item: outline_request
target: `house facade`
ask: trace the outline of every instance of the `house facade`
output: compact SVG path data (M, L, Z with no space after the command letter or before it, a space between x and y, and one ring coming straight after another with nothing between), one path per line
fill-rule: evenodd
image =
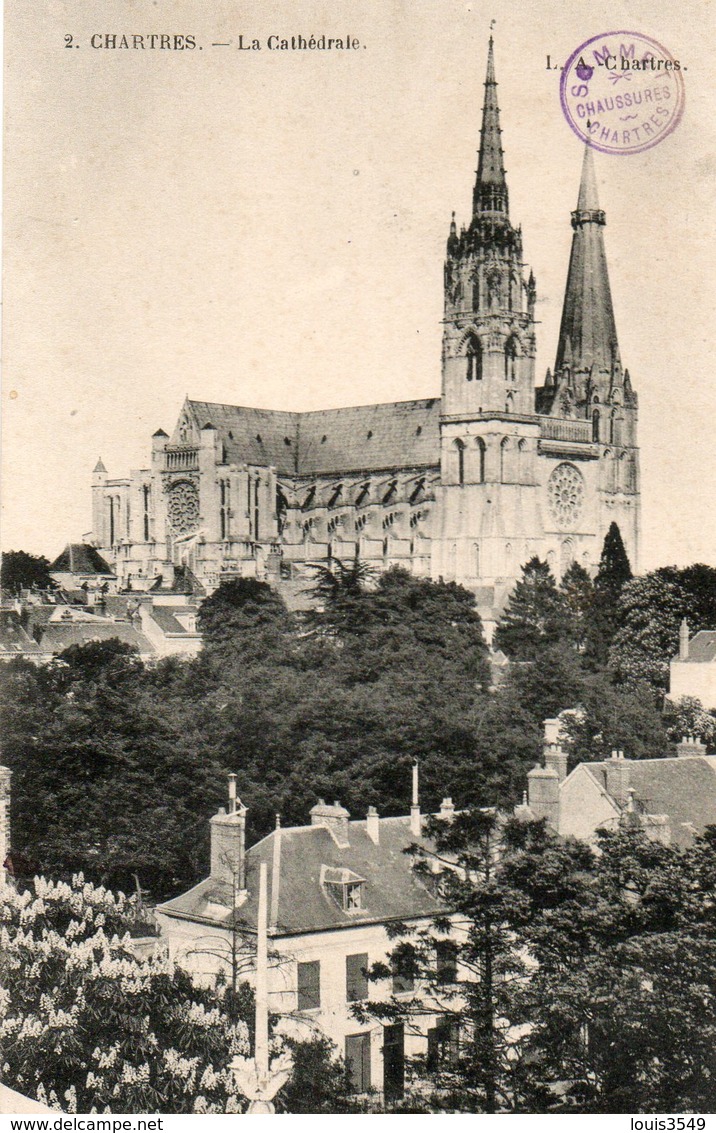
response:
M716 709L716 630L701 630L691 637L688 622L684 618L680 628L679 652L670 661L669 699L676 700L686 696L698 699L706 710Z
M418 575L457 581L475 590L482 613L500 607L525 561L536 554L548 561L558 576L574 561L596 570L608 526L617 521L634 570L638 565L640 500L636 394L620 356L604 247L605 215L599 204L592 152L586 148L576 209L571 214L573 239L554 369L535 387L537 284L524 265L522 230L511 221L503 156L493 46L490 41L477 172L467 225L450 224L444 267L444 322L441 393L434 398L303 413L186 400L171 435L160 429L152 437L151 464L122 478L111 477L100 459L93 474L93 541L125 587L149 588L160 574L167 583L177 569L189 571L209 592L227 576L253 576L277 581L300 577L308 564L359 558L379 571L398 565Z
M716 755L709 755L702 740L685 736L677 746L677 755L653 759L629 759L620 751L613 751L609 759L582 762L567 775L567 757L556 720L546 721L544 763L529 772L526 798L517 812L525 817L544 818L558 835L594 842L598 830L641 829L651 839L667 845L686 847L708 826L716 823Z
M415 988L399 978L369 984L366 974L375 962L386 962L393 947L386 926L395 921L429 929L434 917L447 913L435 891L412 867L412 858L404 852L412 843L429 849L418 805L414 804L409 817L381 818L372 807L364 820L352 820L341 804L326 805L322 800L311 810L311 825L277 829L247 850L244 843L246 814L230 781L229 807L211 819L211 876L184 894L157 907L157 918L172 956L199 979L214 980L219 972L253 981L260 867L265 862L268 873L269 942L269 1008L284 1033L304 1040L321 1033L329 1038L350 1068L355 1094L377 1091L390 1101L403 1095L405 1057L439 1051L446 1055L456 1038L437 1015L425 1014L409 1030L401 1024L359 1023L351 1008L365 1000L413 999ZM458 977L447 936L444 952L435 955L446 986ZM444 818L453 814L452 802L445 799L441 813Z

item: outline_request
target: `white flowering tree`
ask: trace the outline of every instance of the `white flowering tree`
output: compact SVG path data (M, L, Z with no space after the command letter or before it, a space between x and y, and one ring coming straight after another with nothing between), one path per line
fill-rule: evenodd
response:
M245 1106L227 1064L236 1056L250 1053L247 1022L228 1018L215 991L197 988L186 973L163 956L139 960L131 948L129 930L137 919L137 901L85 882L78 874L70 885L38 879L24 892L0 888L0 1044L3 1081L15 1089L68 1112L163 1113L239 1112Z

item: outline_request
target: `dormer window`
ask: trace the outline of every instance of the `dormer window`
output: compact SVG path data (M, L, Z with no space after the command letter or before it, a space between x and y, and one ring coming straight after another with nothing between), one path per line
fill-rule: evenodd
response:
M326 892L345 913L354 913L362 911L364 907L363 892L366 880L347 868L323 866L321 873L321 880Z
M362 909L362 883L358 882L345 884L343 887L343 906L345 911L350 912Z

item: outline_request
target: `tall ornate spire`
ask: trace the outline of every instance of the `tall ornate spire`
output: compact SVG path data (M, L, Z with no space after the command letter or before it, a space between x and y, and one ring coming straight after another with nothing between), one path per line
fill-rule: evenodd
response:
M508 212L508 193L505 176L497 95L497 84L495 76L493 40L490 36L488 54L478 166L473 197L473 213L475 217L484 213L501 213L506 216Z
M592 150L588 143L585 148L577 208L570 216L574 231L555 367L557 373L566 365L575 372L591 370L610 373L619 361L619 352L602 230L606 222L604 213L599 206Z

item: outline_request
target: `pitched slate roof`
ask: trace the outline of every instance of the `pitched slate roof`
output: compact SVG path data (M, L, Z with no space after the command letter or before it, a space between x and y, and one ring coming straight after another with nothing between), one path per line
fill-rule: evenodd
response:
M225 448L228 462L275 466L284 475L306 475L373 471L397 468L436 467L440 464L439 439L440 398L297 413L292 413L194 401L187 402L198 430L210 422L219 433Z
M434 915L444 912L445 908L412 869L412 858L403 852L409 845L423 841L411 834L409 818L380 818L380 843L376 846L368 836L365 821L348 822L349 847L340 849L326 826L310 826L281 829L281 860L278 911L279 936ZM232 923L230 886L209 877L184 894L159 906L158 911L176 917L210 922L227 926ZM249 849L246 856L248 899L237 911L237 921L250 930L256 928L258 876L261 861L268 864L269 908L272 900L272 865L277 832L273 832ZM325 868L347 869L365 880L361 910L345 912L325 887ZM216 905L225 907L225 915L217 914Z
M176 614L196 614L196 607L172 607L152 605L148 612L152 618L164 633L200 636L197 632L188 630L177 618Z
M13 656L34 655L46 655L46 650L40 645L28 634L23 626L12 616L3 616L0 620L0 657L6 659Z
M678 653L671 659L675 662L690 663L690 662L705 663L713 662L716 658L716 630L703 630L696 633L689 643L689 653L688 658L681 658Z
M629 786L635 790L634 801L640 813L668 815L673 842L678 845L690 844L694 832L701 833L707 825L716 824L716 755L640 760L627 760L629 772ZM607 763L601 761L582 764L594 776L601 787L606 791Z
M90 643L118 639L122 642L136 647L141 655L153 655L155 651L148 639L130 623L97 621L88 622L64 622L49 623L41 639L43 649L56 654L73 645L85 645Z
M63 551L50 566L50 571L85 575L90 574L106 575L114 578L114 572L95 548L87 544L68 544Z

